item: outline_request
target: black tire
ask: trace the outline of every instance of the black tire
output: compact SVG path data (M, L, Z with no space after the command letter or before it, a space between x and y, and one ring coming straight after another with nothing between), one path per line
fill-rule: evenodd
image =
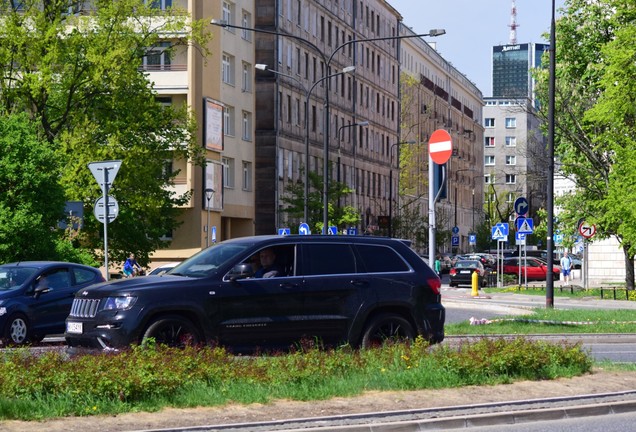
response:
M142 338L142 343L152 338L159 345L166 345L172 347L182 348L188 346L195 346L201 344L201 336L195 325L191 321L179 316L168 316L159 318L154 321L149 325Z
M413 341L415 337L415 332L412 325L407 320L400 316L395 314L382 314L372 319L365 328L361 343L362 348L369 348L381 346L388 341L395 342Z
M30 340L30 332L31 334L30 324L26 316L22 314L15 314L8 319L2 338L3 345L17 346L27 344Z

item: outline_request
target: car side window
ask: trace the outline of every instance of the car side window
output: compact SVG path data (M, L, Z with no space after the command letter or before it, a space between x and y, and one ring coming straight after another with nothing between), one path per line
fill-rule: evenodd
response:
M406 272L411 269L401 256L393 249L385 246L367 245L357 244L356 248L360 254L365 265L367 272L371 273L380 272L378 273L395 272Z
M349 244L331 243L333 244L304 244L304 264L303 275L309 275L351 274L357 272L357 264L354 252Z
M79 268L73 268L72 270L73 272L76 284L78 285L94 281L96 278L96 274L88 270Z
M45 273L43 273L34 283L34 288L49 288L55 290L63 289L67 288L71 286L69 274L66 269L59 269Z

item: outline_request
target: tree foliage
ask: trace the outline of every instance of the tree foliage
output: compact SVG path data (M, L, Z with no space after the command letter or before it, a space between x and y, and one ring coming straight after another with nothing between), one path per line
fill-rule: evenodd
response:
M187 107L165 106L159 103L142 65L150 50L164 49L166 57L181 47L196 45L206 54L204 47L208 37L201 22L194 22L182 11L163 11L152 8L142 0L96 0L88 15L67 13L78 2L71 0L23 0L21 10L13 10L11 2L1 2L0 49L0 105L6 113L25 112L38 128L38 134L46 140L48 154L54 153L62 168L58 179L67 200L83 201L86 215L92 215L92 205L102 192L86 166L90 162L106 160L122 160L122 166L112 188L112 194L120 204L119 216L109 227L109 251L113 261L123 260L129 251L135 252L143 264L151 251L166 244L160 238L177 226L178 207L189 200L189 193L179 197L169 190L178 171L168 169L167 161L182 159L200 161L200 150L196 145L196 124ZM81 242L89 251L102 248L101 225L91 216L85 218ZM61 213L63 200L49 200L52 213ZM19 172L26 172L28 167L18 164ZM171 44L168 48L160 44L167 39ZM34 250L30 256L38 257Z
M634 288L634 270L633 261L636 248L636 214L630 206L631 184L636 183L636 172L632 169L636 161L633 147L636 130L633 111L636 88L633 82L634 68L634 38L633 23L636 16L636 4L619 0L602 0L591 2L584 0L567 0L557 24L555 110L555 151L563 174L575 182L576 190L557 201L564 210L559 216L561 226L566 234L576 234L577 222L582 218L597 225L596 238L616 237L625 253L627 287ZM544 116L548 105L548 73L544 71L538 74Z
M308 212L308 220L303 222L304 212L304 202L305 190L304 183L301 179L289 182L285 188L285 192L280 199L282 203L281 212L286 216L283 222L291 229L292 233L297 233L300 222L308 223L312 233L322 233L324 210L322 193L324 184L322 176L312 171L308 173L309 183ZM331 180L328 186L329 201L328 208L328 217L330 226L337 226L340 232L344 229L358 225L361 220L357 210L352 205L340 205L343 198L355 192L344 183Z
M39 139L35 125L24 113L14 115L0 116L0 262L5 262L25 260L35 257L42 259L56 259L57 255L55 250L57 234L54 229L61 218L64 205L64 192L59 182L60 164L54 152L43 140Z

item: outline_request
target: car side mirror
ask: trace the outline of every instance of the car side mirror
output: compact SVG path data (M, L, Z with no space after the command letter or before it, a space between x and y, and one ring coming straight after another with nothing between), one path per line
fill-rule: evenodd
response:
M248 278L253 277L254 271L253 273L252 265L248 263L242 263L234 266L230 272L228 273L228 277L230 281L234 281Z

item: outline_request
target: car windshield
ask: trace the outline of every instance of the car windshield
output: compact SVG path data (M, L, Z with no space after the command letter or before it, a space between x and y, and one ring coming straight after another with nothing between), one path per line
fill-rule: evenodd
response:
M5 291L17 289L23 285L38 269L32 267L12 266L8 266L0 266L0 290Z
M208 248L196 254L177 266L168 273L175 275L191 277L206 277L211 275L220 267L228 263L228 261L233 260L239 255L246 251L252 245L247 243L221 243Z

